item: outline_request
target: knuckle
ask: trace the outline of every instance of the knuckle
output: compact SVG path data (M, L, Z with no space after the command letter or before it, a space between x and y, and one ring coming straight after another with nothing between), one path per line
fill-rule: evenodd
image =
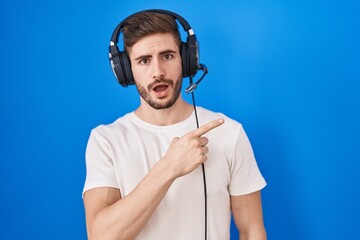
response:
M196 139L191 139L188 143L190 147L197 147L198 145L198 141L197 143Z

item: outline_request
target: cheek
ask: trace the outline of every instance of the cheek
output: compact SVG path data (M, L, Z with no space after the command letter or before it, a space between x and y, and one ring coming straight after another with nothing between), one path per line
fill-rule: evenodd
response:
M181 58L178 58L177 60L171 63L171 71L174 76L175 77L176 77L182 74L182 65Z
M135 66L130 69L132 69L132 73L135 81L138 82L142 82L147 78L147 74L144 68L140 68L140 67Z

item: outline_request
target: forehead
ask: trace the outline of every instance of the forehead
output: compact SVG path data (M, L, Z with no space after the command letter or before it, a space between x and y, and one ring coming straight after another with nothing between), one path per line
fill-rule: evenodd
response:
M175 37L170 33L157 33L155 34L149 35L142 38L131 47L127 50L129 50L130 57L135 57L143 55L152 55L156 54L165 50L172 50L177 52L179 51L179 47L175 40Z

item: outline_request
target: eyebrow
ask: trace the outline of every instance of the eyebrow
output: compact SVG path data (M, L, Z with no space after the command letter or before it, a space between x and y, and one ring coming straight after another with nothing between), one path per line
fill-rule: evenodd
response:
M176 51L169 49L162 51L158 54L161 55L172 53L176 53ZM149 58L153 55L142 55L134 59L135 61L146 58Z

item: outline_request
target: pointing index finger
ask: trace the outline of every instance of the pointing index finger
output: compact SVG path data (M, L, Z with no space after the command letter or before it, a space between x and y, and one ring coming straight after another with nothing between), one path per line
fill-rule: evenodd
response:
M193 131L192 134L192 135L196 137L200 137L213 129L223 124L224 123L224 119L221 118L221 119L214 120L203 125L199 128Z

